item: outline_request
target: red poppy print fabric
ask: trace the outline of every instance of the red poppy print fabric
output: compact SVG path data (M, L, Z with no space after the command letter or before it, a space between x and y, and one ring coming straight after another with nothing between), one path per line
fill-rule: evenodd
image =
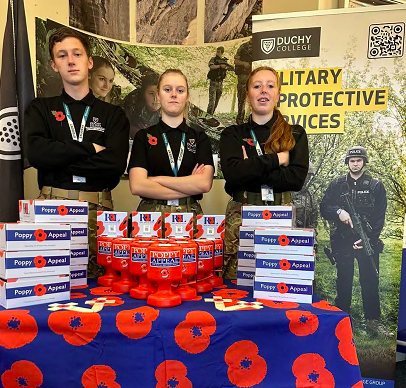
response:
M24 360L20 360L22 361L17 361L12 364L10 369L4 372L1 377L1 381L4 388L36 388L41 386L43 382L43 375L40 369L32 362Z
M58 311L51 314L48 319L48 324L50 328L55 334L62 335L66 342L72 345L77 346L87 345L89 343L94 340L94 339L100 330L101 326L101 316L97 313L85 313L73 311Z
M324 300L321 300L321 301L313 303L312 304L313 307L320 309L331 311L342 311L339 308Z
M128 310L121 311L117 314L116 319L116 326L120 333L131 339L140 339L148 335L152 328L152 322L158 318L159 314L159 310L152 308L148 306L144 306L139 308Z
M156 368L155 375L157 381L156 388L192 388L192 383L187 377L187 369L185 365L181 362L176 360L168 360L164 361Z
M292 309L297 308L300 306L299 304L294 302L276 301L269 300L263 299L257 299L257 302L261 302L263 305L271 308L282 309Z
M122 295L122 293L118 293L113 291L111 287L107 287L99 286L101 287L97 287L90 289L90 293L93 295L107 296L108 295Z
M210 337L216 330L216 320L210 313L203 311L191 311L186 315L186 319L178 324L175 330L175 340L179 347L185 351L192 354L200 353L207 349L210 343Z
M338 323L335 330L335 334L339 342L338 348L339 352L343 359L347 361L350 365L358 365L358 360L355 346L353 338L351 326L351 322L349 317L345 317Z
M359 382L352 386L351 388L364 388L363 382L361 381L359 381Z
M19 348L33 341L38 333L38 327L35 318L28 314L31 312L28 310L13 310L7 311L0 311L0 346L9 349L14 349Z
M115 381L116 379L116 373L110 366L104 365L93 365L84 372L82 376L81 382L84 388L121 388L121 385Z
M225 299L240 299L245 298L248 296L249 292L243 290L235 289L222 289L217 291L213 291L212 294L216 296L220 296Z
M228 372L227 370L228 377L231 383L238 387L251 387L260 383L265 377L267 373L267 365L265 360L259 355L259 351L257 346L253 341L243 340L233 343L227 350L225 354L225 361L228 366Z
M296 378L296 388L301 388L305 387L314 388L335 388L335 382L334 377L330 371L326 367L325 359L316 353L308 353L300 355L294 362L292 368L292 372Z
M286 311L286 315L289 320L289 328L291 332L297 336L301 337L313 334L318 329L319 323L317 316L308 311L290 310L291 311Z

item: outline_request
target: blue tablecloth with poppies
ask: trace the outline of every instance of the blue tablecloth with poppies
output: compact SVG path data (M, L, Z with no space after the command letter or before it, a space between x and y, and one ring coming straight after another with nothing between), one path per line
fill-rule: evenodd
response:
M105 303L101 312L90 312L65 310L68 304L61 303L56 311L48 311L48 305L31 306L23 309L7 310L0 308L0 374L3 387L92 388L153 388L272 387L276 388L313 387L362 388L361 378L348 315L324 301L319 301L311 305L281 302L259 301L251 299L247 289L230 283L193 301L183 302L181 306L167 309L153 308L126 295L115 294L108 287L98 287L94 281L86 288L72 290L72 301L82 308L93 309L95 301ZM216 308L213 298L222 303L223 312Z

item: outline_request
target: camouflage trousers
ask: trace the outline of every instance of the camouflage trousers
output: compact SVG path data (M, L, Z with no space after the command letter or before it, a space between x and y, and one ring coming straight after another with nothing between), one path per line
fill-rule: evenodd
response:
M218 105L218 103L221 97L223 89L223 81L216 81L210 80L209 93L209 101L207 111L210 115L213 115Z
M237 92L238 108L238 112L236 118L236 123L239 125L243 123L245 118L245 114L246 94L246 83L248 79L248 75L242 74L238 76Z
M89 278L96 278L100 276L104 275L105 271L103 267L97 264L96 249L97 227L97 211L106 211L113 210L113 205L112 201L108 201L112 204L110 207L103 206L99 204L89 203L88 237L89 251L89 260L87 273ZM51 195L47 195L41 192L38 198L41 199L50 199L65 200L68 198Z

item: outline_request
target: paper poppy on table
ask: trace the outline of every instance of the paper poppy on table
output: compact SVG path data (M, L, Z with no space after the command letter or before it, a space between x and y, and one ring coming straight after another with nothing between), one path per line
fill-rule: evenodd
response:
M265 377L267 373L267 365L265 359L260 356L258 347L253 341L243 340L233 343L227 350L225 354L225 361L228 366L228 370L227 372L230 382L238 387L251 387L260 383Z
M41 284L39 284L34 287L34 292L36 296L41 296L45 295L47 290L45 286Z
M44 230L40 229L37 229L34 233L35 238L38 242L42 242L42 241L46 240L47 236L47 235Z
M264 210L262 213L262 217L264 220L268 220L272 218L272 213L268 210Z
M165 360L156 368L155 375L157 381L156 388L192 388L192 383L187 377L187 369L185 365L181 362L176 360Z
M282 283L278 283L277 288L279 293L284 294L288 292L288 287L285 283L281 282Z
M330 371L326 367L325 359L316 353L306 353L308 354L303 354L296 358L292 366L292 372L296 378L296 388L310 387L315 388L335 388L335 382L334 377Z
M197 354L206 350L210 343L210 337L216 330L216 320L212 315L204 311L191 311L186 315L186 319L178 324L175 330L175 340L179 347L185 351L192 354Z
M355 346L352 331L350 318L347 316L340 321L337 325L335 330L335 334L339 342L338 346L339 352L342 358L352 365L358 365L358 360Z
M290 310L291 311L286 311L286 315L290 322L289 327L290 331L297 336L301 337L313 334L317 330L319 325L319 321L317 316L308 311Z
M271 308L284 309L291 309L296 308L300 306L298 303L293 302L279 301L275 301L263 299L257 299L257 302L261 302L264 305Z
M89 290L92 295L98 295L102 296L109 295L122 295L122 293L114 292L111 287L105 287L101 286L99 287L95 287Z
M62 205L61 205L59 206L58 206L57 210L59 215L64 216L68 214L68 210L66 206Z
M290 240L289 239L286 235L280 235L278 238L279 245L281 246L285 246L289 245Z
M104 365L93 365L84 372L82 376L81 382L84 388L121 388L121 385L116 382L116 373L110 366Z
M279 264L281 269L285 271L289 270L291 266L291 265L287 259L283 259L281 260L280 260Z
M321 301L313 303L312 304L313 307L320 309L331 311L342 311L342 310L328 302L324 300L321 300Z
M97 221L97 236L99 236L103 234L105 230L105 229L104 225L102 221Z
M10 369L4 372L1 377L1 381L4 388L37 388L41 386L43 382L43 375L40 369L32 362L25 360L21 360L13 363Z
M152 322L158 318L159 314L159 310L153 308L148 306L145 306L134 309L121 311L117 314L116 319L116 326L120 333L131 339L140 339L148 335L152 328Z
M0 346L9 349L14 349L19 348L33 341L38 333L38 328L36 320L33 316L29 315L30 311L28 310L4 310L0 312Z
M46 259L42 256L39 255L34 258L34 263L36 268L43 268L46 264L47 263Z
M217 291L213 291L212 294L216 296L220 296L225 299L240 299L244 298L248 296L249 292L243 290L235 289L222 289Z
M57 311L50 314L48 320L48 324L50 328L55 334L62 335L65 341L71 345L78 346L86 345L94 339L100 330L101 326L101 316L97 313L85 313L74 311Z

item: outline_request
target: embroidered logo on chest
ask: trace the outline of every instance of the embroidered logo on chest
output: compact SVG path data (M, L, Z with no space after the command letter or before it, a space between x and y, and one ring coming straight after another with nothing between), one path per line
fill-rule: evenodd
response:
M99 118L95 117L93 117L93 121L89 123L89 126L87 127L86 128L87 131L95 131L104 132L105 130L104 126L103 128L102 126L100 122L99 123Z
M189 139L187 143L187 148L189 152L196 153L196 143L195 139Z

